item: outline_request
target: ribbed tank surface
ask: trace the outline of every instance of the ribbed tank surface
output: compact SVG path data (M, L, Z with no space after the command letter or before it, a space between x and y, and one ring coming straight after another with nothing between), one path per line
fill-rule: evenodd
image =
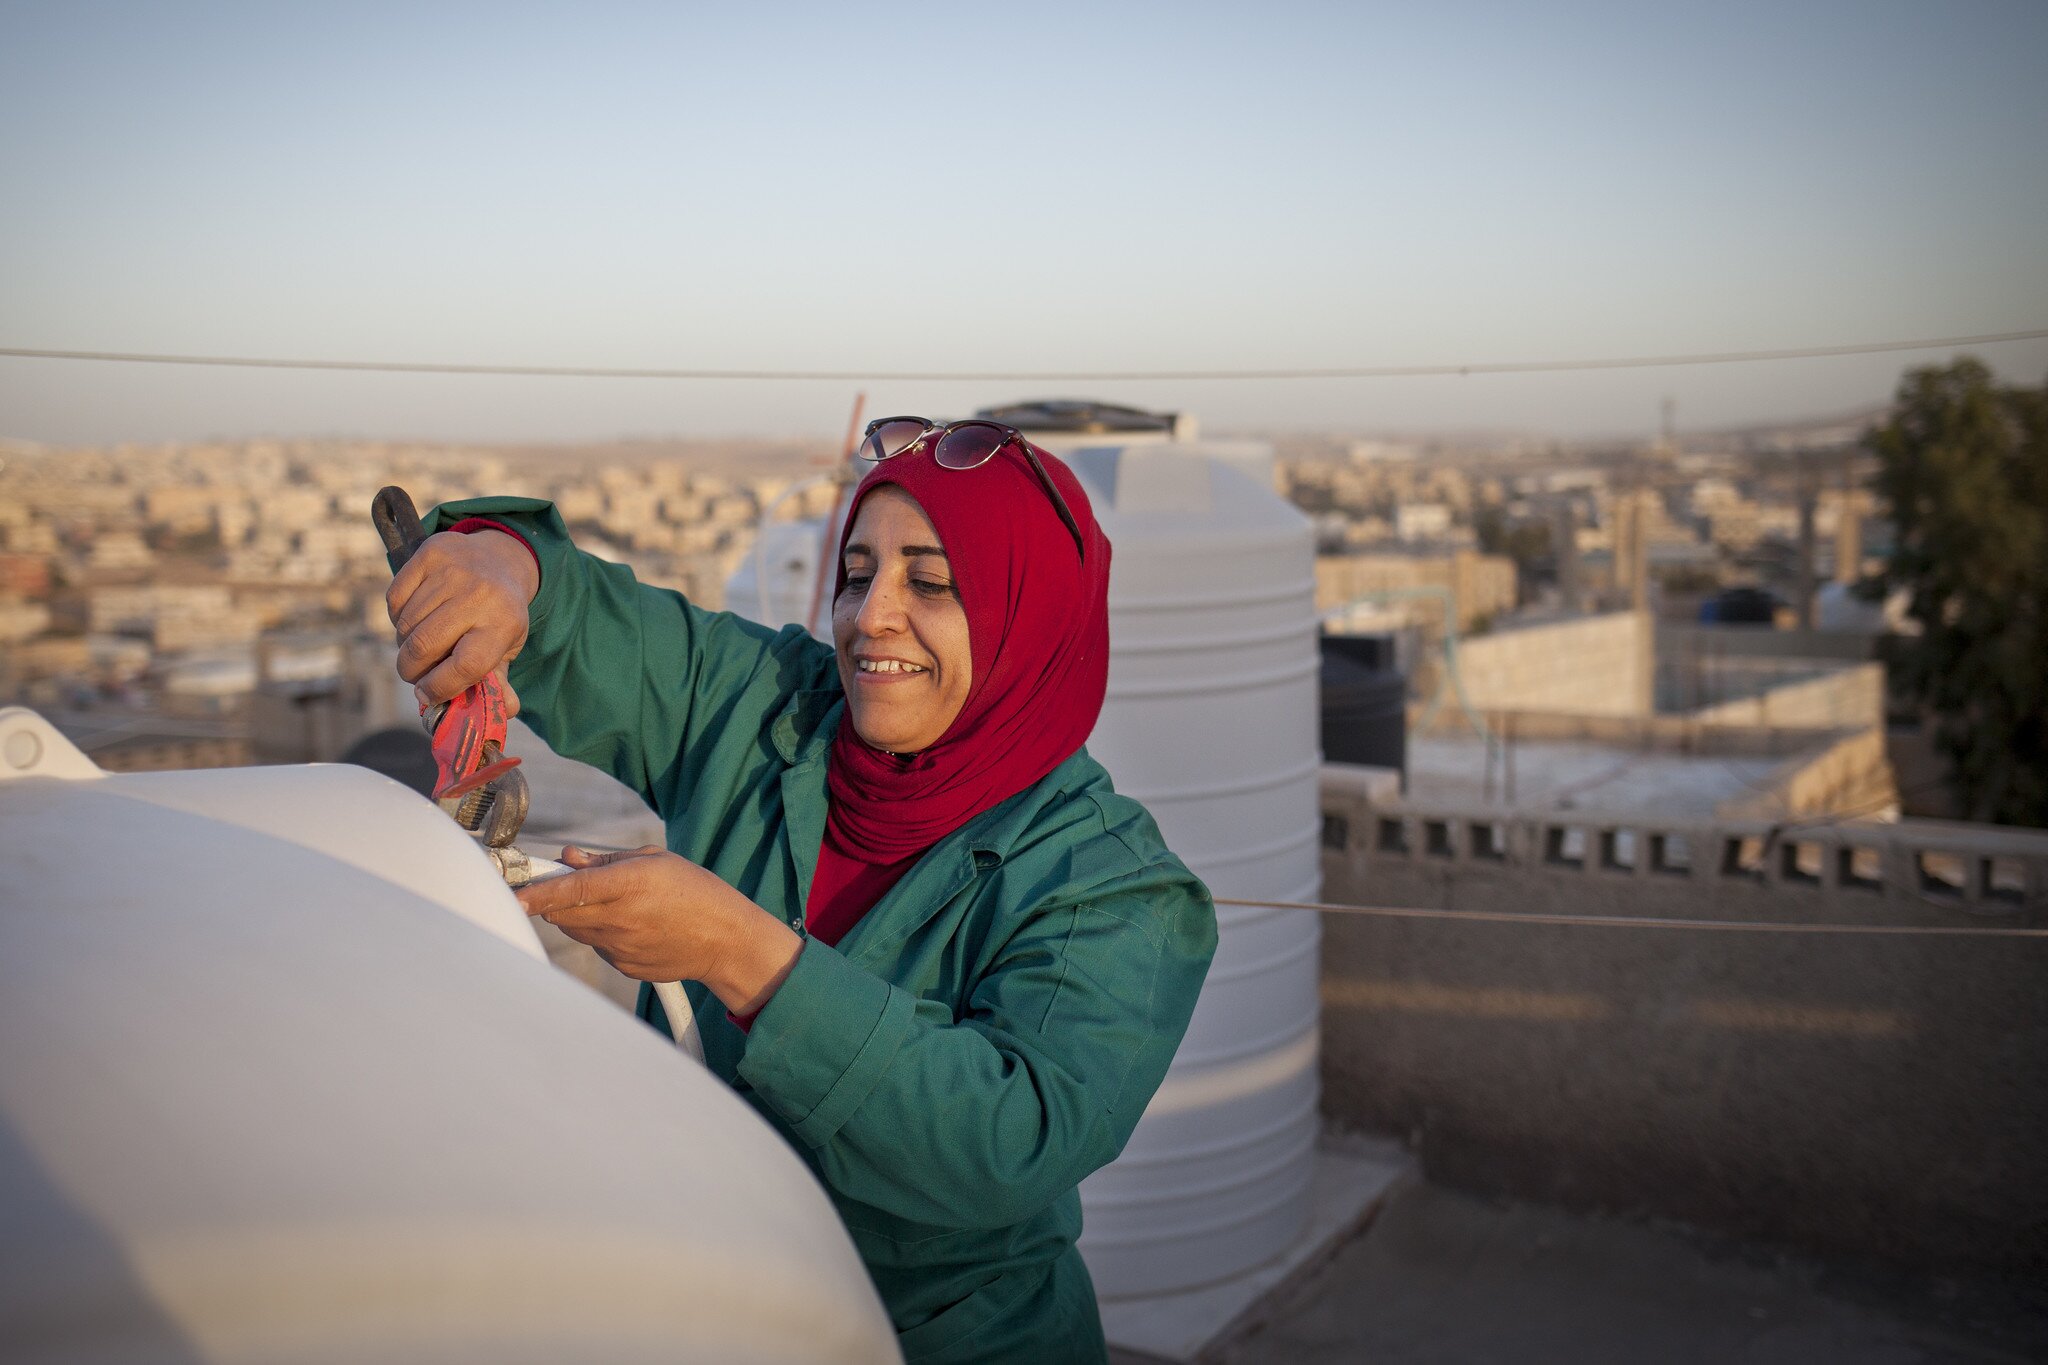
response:
M1309 902L1318 895L1318 663L1311 528L1306 518L1233 461L1166 443L1075 449L1065 456L1084 482L1114 548L1110 593L1111 655L1108 697L1088 746L1123 791L1146 804L1171 846L1220 899ZM1312 911L1220 907L1218 949L1191 1025L1167 1078L1120 1158L1083 1183L1084 1254L1102 1296L1129 1297L1173 1291L1227 1278L1280 1254L1306 1227L1312 1152L1317 1130L1318 924Z

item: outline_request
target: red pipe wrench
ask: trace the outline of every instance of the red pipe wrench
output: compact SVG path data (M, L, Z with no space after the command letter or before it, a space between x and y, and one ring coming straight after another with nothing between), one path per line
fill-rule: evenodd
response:
M503 754L509 718L502 684L493 672L450 701L421 707L422 723L430 735L437 772L434 799L458 824L491 850L508 850L523 824L530 802L525 775L517 771L520 759ZM390 485L377 492L371 513L395 573L427 537L409 494Z

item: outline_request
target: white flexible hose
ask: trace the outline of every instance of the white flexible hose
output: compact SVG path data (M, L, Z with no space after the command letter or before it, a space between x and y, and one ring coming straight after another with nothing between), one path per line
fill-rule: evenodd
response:
M654 983L654 990L668 1020L673 1039L680 1050L701 1064L705 1061L701 1039L695 1024L694 1013L680 982Z
M701 1039L695 1024L694 1013L680 982L653 983L655 993L669 1022L671 1034L679 1050L702 1065L705 1061ZM521 884L548 879L572 871L567 865L549 859L526 856L521 859L523 864Z

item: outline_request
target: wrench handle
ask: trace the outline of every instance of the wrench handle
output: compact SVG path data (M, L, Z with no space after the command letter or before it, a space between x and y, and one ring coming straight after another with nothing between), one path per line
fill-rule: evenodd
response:
M387 550L387 558L394 573L403 566L426 537L421 520L408 493L398 486L385 486L376 494L371 508L372 519Z
M382 487L374 497L371 509L372 520L387 551L387 559L393 572L400 570L426 538L423 525L410 495L402 488L394 485ZM430 707L422 706L422 725L430 736L438 735L440 723L449 710L450 702L441 702Z

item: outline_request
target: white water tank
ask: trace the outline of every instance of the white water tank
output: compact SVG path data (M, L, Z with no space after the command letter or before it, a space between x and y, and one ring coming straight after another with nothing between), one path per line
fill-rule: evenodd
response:
M1114 446L1115 437L1031 435L1079 476L1113 548L1110 600L1111 657L1107 701L1087 745L1122 790L1148 807L1170 846L1221 899L1310 903L1320 897L1319 712L1313 533L1309 520L1272 490L1272 449L1263 442L1176 442L1159 435ZM1099 1294L1113 1298L1160 1294L1228 1278L1281 1254L1305 1231L1318 1120L1319 925L1313 911L1218 907L1219 945L1194 1017L1171 1070L1119 1160L1083 1182L1083 1251ZM770 525L772 557L790 586L762 617L752 582L736 576L727 603L739 614L780 626L804 614L793 586L815 567L816 546L837 543L817 520Z
M850 482L869 468L864 464L798 481L767 505L757 520L753 542L724 583L725 608L749 620L777 627L800 622L819 639L830 642L830 593L834 582L831 563L848 500ZM777 515L790 504L820 506L822 497L831 504L826 515L783 520Z
M1318 680L1312 532L1307 518L1271 491L1269 453L1164 443L1089 448L1076 441L1061 453L1084 483L1114 550L1110 591L1111 659L1107 701L1088 746L1122 790L1148 807L1172 849L1223 899L1304 902L1319 898ZM1280 1254L1305 1231L1318 1118L1319 926L1313 911L1219 907L1219 947L1187 1034L1166 1079L1119 1160L1083 1182L1083 1251L1100 1294L1114 1298L1171 1292L1230 1277Z
M528 921L479 848L433 805L394 782L350 765L104 774L32 711L0 708L0 1336L8 1361L352 1362L356 1360L898 1362L891 1325L830 1202L797 1156L718 1078L545 961Z
M809 518L795 521L770 521L757 529L755 544L742 556L724 584L725 608L750 620L777 627L804 620L817 590L817 568L821 551L824 521ZM830 593L832 580L823 583L823 593ZM829 620L829 611L820 611L820 617ZM836 544L822 549L827 556Z

